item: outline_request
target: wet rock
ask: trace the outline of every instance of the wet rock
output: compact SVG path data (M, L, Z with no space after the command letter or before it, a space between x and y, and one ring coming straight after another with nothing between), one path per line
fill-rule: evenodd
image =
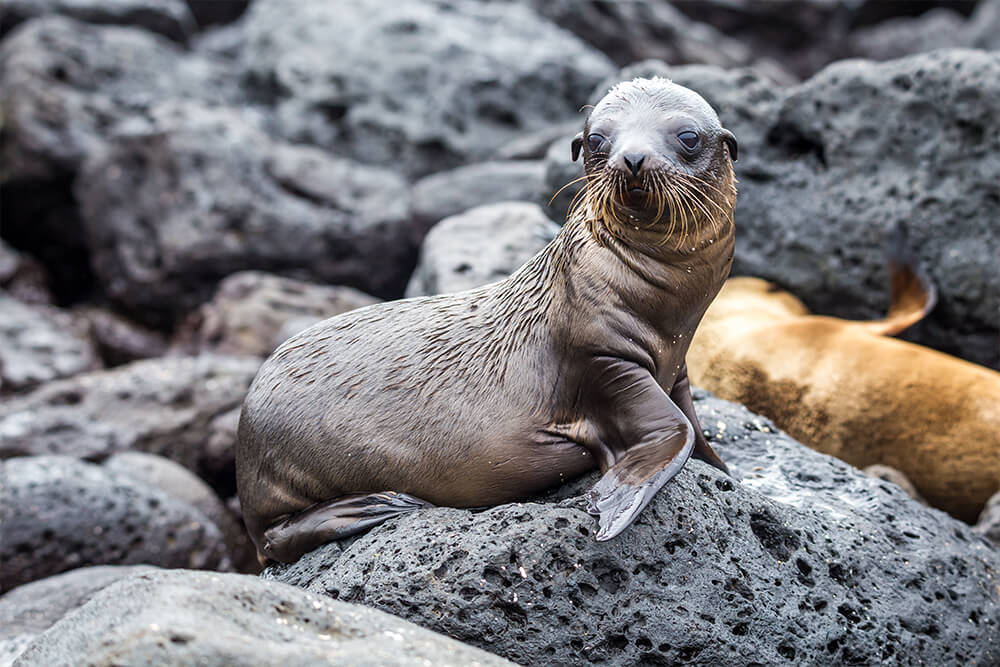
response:
M194 18L184 0L5 0L3 13L0 17L0 36L4 35L17 25L30 19L53 14L61 15L86 23L137 27L157 33L179 42L186 42L196 28Z
M982 512L973 530L978 534L990 541L1000 550L1000 493L993 496L987 503Z
M438 507L394 519L350 544L323 546L291 566L270 567L263 575L342 600L374 606L525 664L640 663L738 665L751 664L843 664L877 662L940 664L1000 661L1000 587L1000 554L956 520L913 502L902 490L798 444L743 407L696 393L696 407L711 443L732 469L735 480L699 461L690 461L619 538L606 542L594 541L594 519L569 500L505 505L479 512ZM578 493L597 476L570 487Z
M167 344L164 336L160 333L135 323L109 309L92 306L83 306L73 309L74 314L87 322L91 334L99 347L101 356L107 366L115 366L137 360L162 356L167 351Z
M241 59L248 83L267 92L276 109L278 131L293 141L313 143L367 163L390 166L414 177L493 157L497 149L521 134L573 117L587 93L597 81L614 71L609 59L520 4L467 1L408 0L391 3L374 0L347 3L297 2L293 0L260 0L252 4L241 24L246 36Z
M0 464L5 482L0 491L3 509L4 538L0 544L0 566L4 572L0 591L81 566L104 564L148 564L170 567L229 569L230 565L221 532L204 514L191 505L126 475L69 457L54 456L8 458Z
M915 500L923 504L927 504L911 481L907 477L903 472L893 467L881 464L866 466L863 470L865 474L899 486L906 494Z
M222 281L212 300L187 317L176 336L175 347L192 353L210 351L227 354L267 356L288 337L287 328L291 325L296 332L320 320L379 302L375 298L349 287L320 285L259 272L246 271L233 274Z
M433 225L447 217L461 213L477 206L504 201L526 201L537 202L541 201L545 166L543 162L534 160L512 160L484 162L434 174L415 183L411 191L411 215L420 240Z
M518 268L549 242L558 231L558 227L551 222L538 205L521 202L505 202L481 206L443 220L432 228L425 239L421 251L420 261L405 292L408 297L461 291L502 279Z
M28 394L0 404L0 457L58 454L88 459L98 459L126 450L144 451L169 458L198 473L216 489L221 484L231 484L234 473L231 442L225 447L206 448L206 441L216 434L209 428L217 417L239 408L259 364L257 359L203 355L198 357L177 357L135 362L112 370L82 374L66 380L50 382ZM211 457L210 452L221 452L222 460Z
M89 162L81 174L76 187L86 224L96 273L109 296L135 316L153 324L175 318L208 300L220 279L238 270L259 269L318 282L345 283L380 296L400 296L416 258L416 244L411 242L406 184L392 172L332 157L316 149L275 142L243 120L239 112L187 104L166 104L151 112L149 121L124 128L103 155Z
M221 531L229 561L240 571L256 573L259 569L256 553L243 526L207 484L194 474L173 461L154 455L138 452L121 452L110 457L101 465L107 470L127 476L152 488L159 489L172 498L191 505L208 518Z
M85 324L64 311L48 306L26 304L0 290L0 395L26 391L45 382L100 368L101 364L96 347Z
M80 662L91 664L195 664L211 667L237 664L342 665L432 665L463 666L510 665L506 661L379 611L330 600L291 587L245 575L163 571L136 575L105 588L80 609L68 615L26 648L19 663L25 667Z

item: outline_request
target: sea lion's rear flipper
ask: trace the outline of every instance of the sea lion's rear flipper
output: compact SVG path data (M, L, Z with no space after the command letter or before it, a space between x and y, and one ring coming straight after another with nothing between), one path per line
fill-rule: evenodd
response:
M360 533L393 517L433 505L421 499L404 493L383 492L368 494L353 494L338 497L328 501L312 505L275 523L264 532L264 543L261 550L265 557L285 563L293 562L306 553L325 543Z
M589 511L598 516L599 529L596 538L601 541L613 538L631 524L657 491L681 470L694 449L695 432L690 422L656 382L649 371L632 362L608 357L596 358L588 378L590 400L585 408L597 424L602 436L616 453L614 462L588 494Z
M687 418L691 423L695 433L695 443L692 456L705 462L731 476L729 469L725 463L708 443L703 433L696 413L694 409L687 369L685 362L670 394L670 398Z
M889 267L889 276L890 304L885 317L877 321L850 323L878 335L894 336L923 319L936 306L937 292L935 284L921 265L908 239L908 233L905 225L900 221L890 231L887 236L887 256Z

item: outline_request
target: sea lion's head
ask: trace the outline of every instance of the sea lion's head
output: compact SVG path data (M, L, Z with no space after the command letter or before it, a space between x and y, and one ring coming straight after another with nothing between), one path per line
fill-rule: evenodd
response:
M736 194L732 163L737 157L737 143L733 134L722 126L716 113L702 97L693 91L661 77L618 83L593 108L581 132L572 141L572 157L576 161L582 152L587 183L581 198L594 218L612 235L621 238L629 235L629 230L642 230L662 235L663 240L676 237L679 243L690 233L703 228L718 229L721 222L731 224Z

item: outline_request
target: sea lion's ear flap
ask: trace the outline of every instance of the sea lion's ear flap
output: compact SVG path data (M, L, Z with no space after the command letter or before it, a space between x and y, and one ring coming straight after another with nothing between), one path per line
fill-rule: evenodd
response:
M572 159L574 162L578 160L583 144L583 134L584 133L580 132L573 138L572 143Z
M721 131L721 136L724 142L726 143L730 157L733 162L737 161L738 157L738 144L736 139L732 132L723 128Z

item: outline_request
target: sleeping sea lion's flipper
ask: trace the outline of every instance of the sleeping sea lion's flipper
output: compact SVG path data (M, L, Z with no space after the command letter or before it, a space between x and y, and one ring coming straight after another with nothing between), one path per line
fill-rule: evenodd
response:
M608 357L598 357L594 362L587 380L589 401L585 408L596 423L604 441L614 455L614 462L587 495L590 512L598 517L599 529L595 539L608 541L631 524L657 491L681 470L694 449L695 433L690 422L656 382L649 372L634 362Z
M695 443L692 456L703 461L727 474L732 476L726 464L712 448L708 443L703 433L694 408L687 371L687 367L685 362L670 394L670 398L687 418L691 423L695 433Z
M887 234L887 256L889 268L889 307L884 319L866 322L850 322L852 326L863 328L872 333L879 335L894 336L923 319L936 306L937 296L936 285L921 265L915 252L909 242L907 229L904 223L898 222Z
M433 505L421 499L404 493L384 492L368 494L355 494L340 496L329 501L314 504L271 525L264 533L263 555L270 559L286 563L293 562L306 553L325 543L360 533L393 517Z

